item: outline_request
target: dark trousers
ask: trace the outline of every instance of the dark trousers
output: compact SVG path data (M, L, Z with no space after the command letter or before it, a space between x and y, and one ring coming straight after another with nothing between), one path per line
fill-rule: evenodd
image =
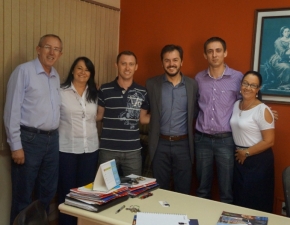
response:
M168 190L170 189L170 181L171 175L173 176L174 186L174 190L180 193L189 194L191 189L192 173L192 166L189 147L188 139L181 140L177 141L173 141L165 140L160 138L158 144L154 157L152 164L153 174L160 186L160 188Z
M220 201L231 204L233 201L233 190L232 192L233 177L234 157L235 145L232 137L220 138L212 138L196 133L195 136L195 151L196 169L197 177L199 181L199 186L196 192L196 196L204 198L211 199L211 191L213 179L214 171L214 162L216 165L218 177Z
M75 188L83 186L93 182L96 174L97 169L98 157L98 152L100 151L96 151L92 153L75 154L59 152L59 173L58 196L58 200L59 204L63 203L67 194L69 193L71 188ZM78 218L61 213L59 215L59 225L77 225L77 219Z
M12 160L11 167L12 191L12 202L10 220L10 224L13 224L13 222L18 213L29 205L32 201L32 194L34 190L35 198L40 200L45 206L48 211L48 209L50 202L53 198L57 189L58 173L58 164L59 160L58 156L59 148L59 138L57 130L51 134L39 134L27 131L21 129L21 141L25 156L25 163L21 165L16 164Z
M272 213L273 209L274 197L274 156L271 148L258 154L250 156L246 159L242 165L235 161L234 174L234 183L233 187L234 193L234 204L240 206L249 208L261 211Z

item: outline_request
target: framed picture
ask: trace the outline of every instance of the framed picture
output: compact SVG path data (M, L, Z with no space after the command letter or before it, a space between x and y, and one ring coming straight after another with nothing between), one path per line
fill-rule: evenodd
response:
M290 8L286 9L278 9L256 10L255 15L255 29L254 46L252 60L252 66L253 70L258 71L262 74L263 82L261 89L263 96L263 100L273 102L290 103Z

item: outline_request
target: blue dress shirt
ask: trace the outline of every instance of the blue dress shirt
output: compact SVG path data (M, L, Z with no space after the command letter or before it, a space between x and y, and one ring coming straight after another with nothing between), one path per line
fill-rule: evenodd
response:
M160 133L164 135L176 136L188 134L187 125L187 95L183 75L180 83L175 86L167 80L165 74L163 78L162 89L162 105L160 121Z
M59 92L60 84L59 76L56 70L52 66L50 76L44 70L38 58L20 65L12 72L7 87L6 101L4 111L4 121L8 142L12 151L17 150L22 148L20 136L20 126L22 125L43 130L50 130L57 129L59 125L60 111L61 100Z

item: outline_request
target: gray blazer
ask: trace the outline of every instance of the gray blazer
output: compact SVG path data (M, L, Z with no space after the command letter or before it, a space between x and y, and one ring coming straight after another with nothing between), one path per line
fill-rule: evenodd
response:
M160 133L160 125L161 105L162 87L163 75L162 75L147 79L146 86L149 98L150 106L150 112L151 114L149 130L149 153L151 162L153 161L154 155L156 151L159 139ZM194 79L184 76L185 85L188 99L188 131L189 139L190 153L192 164L194 159L194 149L193 128L193 121L197 114L198 110L197 99L198 87L197 83Z

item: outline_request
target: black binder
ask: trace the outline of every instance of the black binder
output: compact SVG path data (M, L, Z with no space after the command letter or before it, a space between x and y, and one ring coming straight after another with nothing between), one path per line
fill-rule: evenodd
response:
M101 205L95 204L89 204L77 199L73 198L67 196L65 199L65 204L83 209L94 212L99 212L115 205L127 200L130 197L127 195L112 200L108 202Z

